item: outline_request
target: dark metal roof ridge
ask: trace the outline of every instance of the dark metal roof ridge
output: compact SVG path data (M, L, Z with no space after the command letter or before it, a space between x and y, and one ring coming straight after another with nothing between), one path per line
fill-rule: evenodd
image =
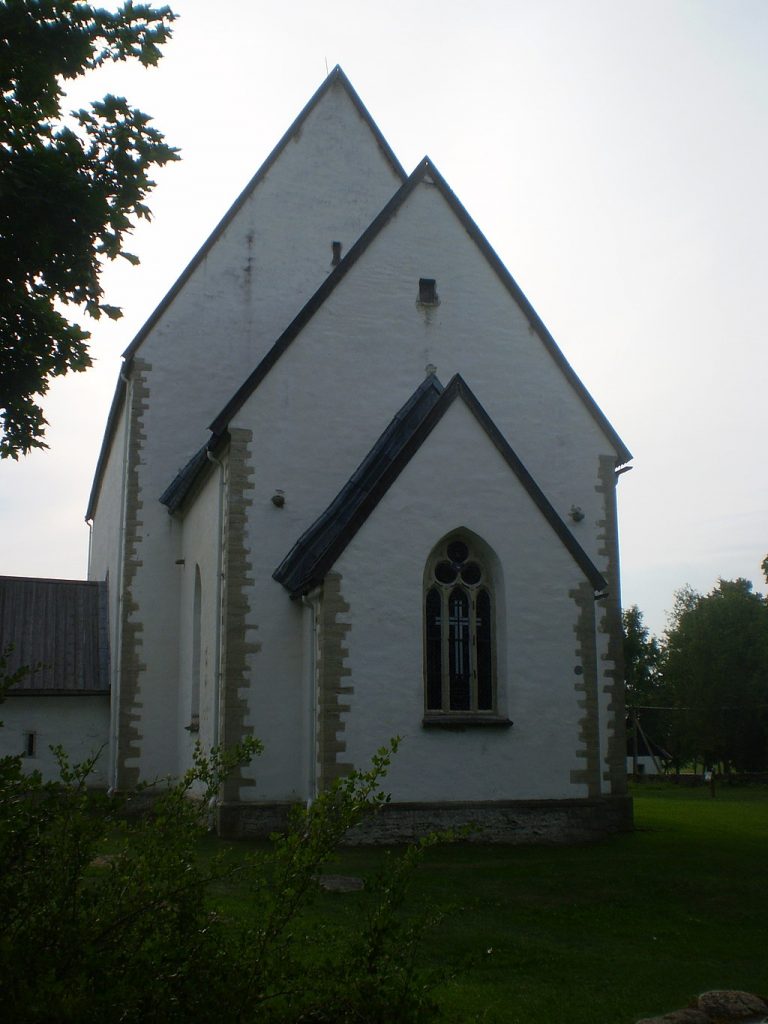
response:
M101 591L105 586L104 581L67 578L45 577L32 577L4 574L0 574L0 581L21 581L29 583L43 583L60 584L64 585L68 584L80 586L86 586L90 588L95 588Z
M110 688L69 690L50 688L35 688L21 689L11 688L5 693L7 698L52 696L53 697L80 697L109 696L111 692Z
M308 589L323 576L347 542L344 533L368 494L373 491L386 468L398 458L401 448L443 393L443 387L435 374L429 374L396 414L344 486L325 510L299 538L273 574L273 578L284 585L294 596ZM355 526L350 536L357 530Z
M225 432L209 439L188 461L180 470L158 500L162 504L167 506L169 514L173 514L183 507L190 495L206 473L210 471L210 467L215 460L214 456L229 440L229 434Z
M517 283L483 234L429 158L425 156L400 188L354 244L339 264L313 295L213 422L210 429L215 433L223 429L261 382L272 367L387 223L393 218L417 184L429 178L440 191L457 217L521 309L529 323L618 454L617 467L631 460L632 455L565 357L552 336Z
M188 461L179 471L171 483L159 498L160 503L167 506L169 513L175 512L181 505L196 479L199 472L208 462L208 442L206 442Z
M310 113L330 88L337 83L343 86L361 117L366 121L380 148L401 180L406 180L407 174L340 66L336 65L321 84L217 225L135 337L123 354L125 359L130 360L144 339L166 310L199 264L244 204L254 189L269 171L288 144L295 136Z
M603 596L609 585L566 525L462 377L456 373L449 384L423 414L405 438L401 438L393 457L379 468L376 464L380 456L380 445L397 421L396 417L331 504L300 538L272 576L290 591L292 598L306 592L321 581L418 449L457 397L463 400L521 483L537 507L596 591ZM331 536L320 552L307 551L307 556L314 554L314 559L303 567L301 559L303 552L315 538L322 540L324 532ZM363 493L356 485L356 477L369 475L371 485ZM335 514L339 517L335 531L326 529Z

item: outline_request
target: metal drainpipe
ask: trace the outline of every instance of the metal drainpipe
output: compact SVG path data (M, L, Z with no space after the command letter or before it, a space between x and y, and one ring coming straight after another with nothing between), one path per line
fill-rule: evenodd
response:
M209 461L219 468L218 529L219 537L217 559L217 587L216 592L217 598L215 644L215 664L213 704L213 742L215 746L221 745L222 740L219 734L220 720L220 697L222 690L223 667L221 663L221 626L223 603L222 599L223 589L223 576L222 572L224 539L223 535L224 525L223 520L224 498L224 470L223 463L208 450L206 454Z
M93 532L93 519L86 519L85 521L89 530L88 542L86 578L90 580L90 571L92 550Z
M317 708L316 651L317 639L316 635L317 625L317 596L311 598L306 595L302 595L301 600L303 606L307 611L307 617L309 621L308 638L305 643L309 651L307 680L308 680L308 791L307 806L311 805L316 795L317 777L317 754L316 750Z

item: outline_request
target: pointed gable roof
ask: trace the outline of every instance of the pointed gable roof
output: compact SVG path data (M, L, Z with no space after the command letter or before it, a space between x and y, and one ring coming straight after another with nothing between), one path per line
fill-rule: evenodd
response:
M340 66L336 65L310 99L195 255L123 354L123 358L130 360L150 331L156 324L187 281L246 202L260 181L265 177L287 145L298 136L306 119L327 92L337 83L343 87L362 118L368 126L384 156L400 179L405 181L407 174Z
M607 589L607 582L558 514L462 377L456 374L444 390L435 376L429 376L397 414L352 476L328 507L302 535L272 575L295 597L310 590L320 583L401 472L457 398L463 401L595 590L603 596Z
M401 208L418 184L427 182L436 186L450 207L523 313L532 329L544 345L553 360L582 401L593 419L617 452L619 466L631 460L632 455L567 360L552 336L517 283L480 230L430 160L425 156L413 172L306 304L212 423L210 429L215 434L221 433L289 346L307 324L378 235Z
M368 127L384 157L400 180L405 182L407 174L341 67L336 65L310 99L186 267L123 353L124 364L119 374L95 471L85 517L86 521L91 522L95 514L103 476L126 395L126 377L132 360L143 342L168 309L205 258L291 141L297 139L306 120L330 89L336 85L343 88L362 119Z

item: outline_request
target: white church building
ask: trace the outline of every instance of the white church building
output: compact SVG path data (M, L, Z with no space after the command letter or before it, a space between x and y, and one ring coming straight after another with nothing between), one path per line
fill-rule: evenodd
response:
M394 736L403 739L385 784L392 801L373 827L378 838L402 839L433 826L477 821L483 840L581 839L632 826L626 783L616 481L631 455L485 238L428 158L407 175L340 68L331 72L126 351L89 500L89 580L103 587L109 658L103 700L106 784L119 790L188 768L194 745L234 744L246 735L261 738L265 753L229 780L219 805L219 828L233 836L272 832L295 802L306 802Z

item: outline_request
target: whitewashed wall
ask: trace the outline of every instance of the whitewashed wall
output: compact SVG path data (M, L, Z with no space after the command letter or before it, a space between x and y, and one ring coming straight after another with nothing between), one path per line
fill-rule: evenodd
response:
M119 685L118 658L120 635L120 598L123 552L123 536L126 470L125 462L128 425L128 403L123 401L119 414L96 502L94 517L90 529L88 580L107 581L108 628L110 657L110 686L113 697L117 694ZM108 735L108 748L102 756L111 786L115 778L115 743L118 709L117 699L110 702L110 723ZM125 387L121 381L118 386Z
M603 497L596 492L599 457L612 454L611 445L434 185L420 184L229 424L254 433L248 455L254 474L246 541L254 578L246 621L258 637L259 650L250 656L250 725L267 746L247 799L288 800L310 796L307 615L270 576L300 535L330 502L432 365L445 385L459 371L563 517L575 503L587 513L571 530L600 569L598 522L604 518ZM157 500L176 472L208 436L205 428L331 269L330 242L341 239L346 250L400 183L343 89L335 87L326 94L155 325L138 352L135 370L145 373L151 398L141 422L139 567L132 591L135 621L141 621L141 768L144 776L180 770L188 760L191 736L181 731L188 717L194 565L201 565L205 643L211 645L214 630L213 535L218 529L218 499L214 473L180 524ZM563 581L580 582L580 573L537 512L539 523L522 518L537 558L551 564L542 596L527 606L507 581L503 600L529 636L542 635L546 607L552 614L547 670L528 648L505 648L507 680L538 679L573 657L572 609ZM535 726L517 745L512 763L502 734L469 739L473 745L486 744L509 777L522 769L523 757L536 757L534 734L550 745L569 739L562 757L573 759L575 701L571 663L557 724L528 704ZM421 575L425 556L445 530L466 524L491 543L505 521L497 503L485 522L459 522L453 490L443 500L451 512L443 530L443 508L425 521L420 551L410 550L406 576L420 563L418 587L411 595L421 643ZM100 572L113 539L100 519L120 517L102 498L94 530L92 574ZM564 781L565 764L558 760L536 785L549 795L581 795ZM427 310L416 302L419 277L436 277L441 305ZM454 441L461 459L474 452L476 428L456 420ZM366 758L375 729L364 726L356 739L355 757ZM356 591L355 616L366 607L352 561L345 568ZM358 620L356 666L372 651ZM499 541L505 564L519 568L508 541ZM213 712L206 710L200 738L213 737ZM269 500L278 488L286 495L283 509ZM509 683L511 693L521 700L527 684ZM446 736L419 734L419 743L437 743ZM534 546L541 529L548 533L541 551ZM498 486L510 486L507 466ZM466 790L478 793L479 774Z
M460 371L563 518L574 503L587 513L581 523L568 525L600 569L598 522L604 518L602 498L596 491L600 454L611 454L612 447L435 187L422 184L341 283L235 417L232 425L254 431L251 455L256 480L249 520L249 544L254 553L257 582L251 593L251 615L262 640L261 650L251 658L254 725L261 736L294 736L301 681L286 647L300 644L300 628L286 595L269 576L295 541L335 496L396 412L423 379L426 365L433 364L444 383ZM543 544L531 547L537 559L560 559L556 576L559 597L547 590L538 611L510 606L528 637L539 637L549 610L556 607L547 643L558 666L568 652L569 667L556 726L549 695L546 715L539 716L528 740L514 748L526 755L514 764L524 781L531 777L522 762L555 744L567 744L561 756L573 760L576 706L573 691L573 609L562 581L581 581L578 572L542 520ZM286 756L268 751L260 764L258 798L286 796L300 783ZM436 277L441 305L428 310L416 304L419 277ZM581 795L564 779L562 762L549 778L546 769L537 784L551 794ZM426 555L441 534L442 512L437 501L427 512L429 543L419 553L420 575ZM419 574L409 621L421 633L421 578ZM277 487L285 491L285 508L276 511L268 499ZM281 680L281 700L270 699L268 685L275 677ZM448 508L457 507L456 480L442 500ZM475 443L474 434L457 440L463 458ZM535 643L515 652L515 658L531 657L541 644ZM489 736L468 742L496 745L505 740ZM366 734L357 754L367 754L372 735ZM462 524L452 511L444 529ZM399 510L392 515L398 536L402 529ZM518 795L531 794L525 782Z
M571 527L588 554L597 562L597 521L603 517L602 498L595 492L599 454L612 454L612 447L516 305L434 186L421 185L302 331L232 422L253 429L260 442L254 458L258 478L268 486L286 487L286 515L298 535L333 498L396 412L424 378L426 365L433 365L445 385L455 373L460 372L563 518L575 503L586 512L584 521ZM418 280L425 276L436 277L441 304L432 310L417 306Z
M138 350L133 373L144 372L149 389L149 402L140 427L144 434L139 469L140 518L137 574L132 587L133 620L141 623L141 673L138 697L141 707L140 767L144 776L173 772L187 748L186 737L177 737L177 712L179 705L179 575L175 561L182 557L181 530L157 500L177 472L208 437L208 425L276 339L280 332L331 271L331 241L340 240L348 247L399 185L399 179L344 89L339 84L327 91L306 119L295 141L290 142L168 307Z
M176 726L179 755L178 771L184 771L191 763L191 754L197 739L205 751L220 742L217 734L218 666L220 599L220 542L221 534L220 511L222 496L221 468L213 465L200 491L183 520L182 564L178 568L180 580L179 649L179 678L177 720ZM194 712L193 703L195 591L195 569L199 569L201 588L199 670L199 729L197 733L186 729Z
M24 769L30 771L39 770L46 781L59 778L57 763L49 747L62 745L72 765L79 763L101 751L90 781L92 787L105 788L108 784L109 697L104 695L63 697L31 695L8 697L2 708L3 727L0 731L0 753L16 755L25 750L25 733L35 733L35 756L24 759Z
M574 686L576 606L567 591L583 582L583 575L464 404L457 399L349 545L335 567L341 575L341 592L351 609L343 618L351 627L346 637L353 692L345 729L346 755L359 767L376 748L396 734L404 738L386 786L394 800L424 801L559 798L587 796L585 787L571 784L570 772L583 766L577 757L580 711ZM426 560L440 537L459 527L468 528L489 544L501 563L501 583L497 591L498 713L514 720L512 729L477 727L461 732L421 728L424 711L423 656L423 582Z

